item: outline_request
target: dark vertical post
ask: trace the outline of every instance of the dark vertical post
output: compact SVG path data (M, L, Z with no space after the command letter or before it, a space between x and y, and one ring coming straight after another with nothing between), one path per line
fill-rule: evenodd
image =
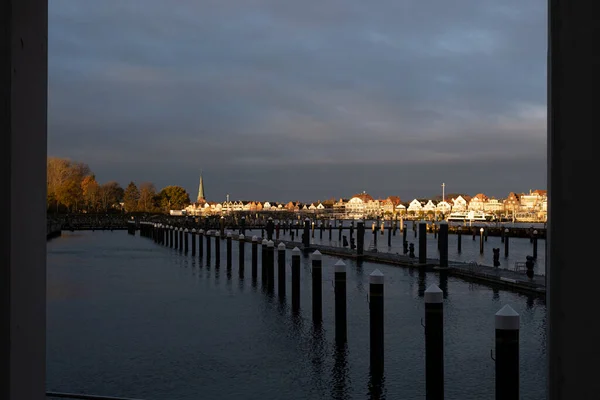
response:
M375 223L373 223L372 228L372 233L374 244L374 246L377 250L378 234Z
M535 230L533 232L533 258L534 260L537 259L538 247L538 235L537 237L538 232L539 231Z
M496 375L496 381L495 383L497 400L514 399L519 399L519 340L520 318L518 313L507 304L502 309L497 312L495 316L495 330L496 349L495 353Z
M312 302L313 322L316 324L320 324L322 321L322 257L321 253L317 249L312 255Z
M438 239L440 254L440 268L448 268L448 224L445 222L441 222L439 226L439 232Z
M315 224L314 220L311 224L311 238L314 238Z
M245 216L243 216L241 217L240 226L240 233L243 235L245 235L245 227L246 221Z
M175 238L174 229L176 229L172 226L170 226L169 237L169 242L170 248L174 248L175 247L174 242L174 236Z
M347 341L347 316L346 293L346 265L341 259L335 264L334 279L335 284L334 288L335 292L335 333L336 341L339 345Z
M319 237L321 241L323 239L323 235L324 227L322 220L320 223L319 230Z
M343 221L341 220L340 219L340 224L338 228L338 241L341 242L342 238Z
M292 280L292 311L296 313L300 308L300 260L301 252L299 248L295 247L292 251L292 264L291 268Z
M193 258L196 254L196 230L194 227L191 232L191 255Z
M426 400L444 400L444 373L443 336L443 292L437 285L433 284L424 291L425 311L425 332L426 396Z
M484 227L480 228L480 254L483 254L484 252Z
M239 277L242 278L244 277L245 251L245 238L244 234L239 234L238 239L239 250L238 253L238 269Z
M251 270L252 280L254 283L257 279L258 269L258 239L257 235L252 237L251 252Z
M505 244L504 249L505 258L507 258L509 255L509 230L507 227L504 231L505 242L503 243Z
M229 271L232 267L232 233L228 231L226 239L226 266Z
M419 243L419 262L420 264L424 264L426 263L427 253L427 231L426 233L427 226L425 222L421 222L420 224L419 222L419 237L418 235Z
M221 216L220 219L220 231L218 236L214 236L218 239L222 239L221 240L225 237L225 221L224 216Z
M280 243L278 246L278 295L280 299L284 299L286 294L286 275L285 277L286 262L285 258L286 254L286 247L284 243Z
M460 254L462 250L462 227L459 226L457 230L457 235L458 235L457 239L458 247L457 251L459 255Z
M206 231L206 263L208 267L210 265L211 255L211 231Z
M261 283L263 288L267 288L267 282L268 278L267 273L268 255L267 250L268 241L266 238L262 240L261 253Z
M275 251L274 247L274 243L271 239L267 243L267 257L268 261L267 266L267 289L269 293L273 293L274 289L274 259L275 259L274 255Z
M333 240L332 239L332 226L331 221L330 219L328 225L328 229L329 241Z
M183 237L184 235L183 228L180 227L179 230L179 251L182 252L183 252L184 238Z
M402 233L403 235L403 245L404 249L407 249L407 226L405 225L403 225ZM403 252L405 253L408 251L406 250Z
M220 246L221 236L220 231L216 231L214 235L215 239L215 267L219 267L220 265Z
M388 226L388 239L387 237L388 241L387 241L388 243L388 247L391 247L391 243L392 229L391 224L389 228Z
M304 248L307 249L310 247L310 221L307 217L304 221L304 225L302 241Z
M357 222L357 255L361 257L364 253L364 236L365 230L364 221L361 220Z
M384 275L377 269L369 275L369 299L370 321L370 365L372 374L378 375L383 372L384 362L384 301L383 297L384 293Z
M199 254L199 258L202 258L204 254L203 250L204 245L203 240L204 242L204 235L205 231L202 229L199 230L198 243L199 245L198 250Z
M267 240L269 241L273 240L274 223L272 217L269 217L267 221L267 225L266 229L267 233Z
M504 243L505 239L504 238L505 235L504 234L505 231L502 229L500 229L501 237L501 243Z
M187 254L188 254L189 248L189 232L187 228L186 227L183 233L184 237L184 253Z

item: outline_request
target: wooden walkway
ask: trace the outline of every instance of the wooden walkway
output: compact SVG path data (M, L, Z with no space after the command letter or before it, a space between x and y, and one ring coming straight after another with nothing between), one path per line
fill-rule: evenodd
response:
M455 276L470 282L476 282L496 287L500 287L518 292L530 294L534 293L544 297L546 293L545 276L534 275L533 279L529 279L524 272L518 272L475 263L466 263L449 261L449 267L442 269L439 265L439 259L427 259L426 264L420 264L417 257L413 258L400 254L366 251L361 258L357 255L355 250L344 248L313 244L308 249L304 249L302 243L283 240L275 240L276 244L283 243L289 248L297 247L304 251L311 252L318 250L323 254L342 258L359 259L367 262L380 263L409 268L423 268L428 271L445 272L450 276ZM251 241L251 237L246 236L246 241ZM238 235L233 235L236 240ZM259 243L264 239L260 238Z

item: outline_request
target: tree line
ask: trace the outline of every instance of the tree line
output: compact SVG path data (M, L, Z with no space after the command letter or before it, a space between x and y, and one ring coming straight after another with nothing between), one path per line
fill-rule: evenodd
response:
M191 203L187 190L179 186L166 186L158 192L152 182L141 182L138 186L132 181L123 189L117 181L110 181L103 183L99 183L88 165L84 163L56 157L47 157L47 207L49 212L92 213L129 212L161 213L184 208Z

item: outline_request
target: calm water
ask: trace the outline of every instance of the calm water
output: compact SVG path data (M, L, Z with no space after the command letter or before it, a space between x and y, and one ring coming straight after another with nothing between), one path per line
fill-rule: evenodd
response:
M434 273L421 274L401 268L365 263L361 266L348 262L348 347L340 351L334 346L332 265L338 260L324 256L323 276L324 322L321 330L313 329L311 318L310 260L303 257L302 284L302 317L293 319L288 308L289 302L279 303L275 284L275 297L268 296L260 287L260 250L258 284L252 285L250 262L250 245L246 246L245 280L238 277L237 253L233 258L233 269L229 275L226 267L225 242L221 244L221 265L218 269L213 265L154 244L151 240L116 232L71 232L48 243L47 361L49 390L156 399L359 399L374 398L368 371L369 350L367 289L369 274L378 267L385 275L385 375L380 388L380 399L424 399L424 333L421 325L424 309L422 296L426 286L435 283L448 288L445 303L445 359L447 399L491 399L494 392L494 365L489 352L494 348L494 313L507 303L521 314L521 395L528 399L545 399L545 337L546 309L542 300L464 282L451 278L444 282ZM288 281L290 253L288 249Z

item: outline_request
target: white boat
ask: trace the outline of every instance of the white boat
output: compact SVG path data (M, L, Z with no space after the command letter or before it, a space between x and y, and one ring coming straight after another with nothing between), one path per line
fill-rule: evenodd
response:
M465 211L463 212L453 212L448 216L447 221L490 221L494 219L494 215L486 213L482 211Z

